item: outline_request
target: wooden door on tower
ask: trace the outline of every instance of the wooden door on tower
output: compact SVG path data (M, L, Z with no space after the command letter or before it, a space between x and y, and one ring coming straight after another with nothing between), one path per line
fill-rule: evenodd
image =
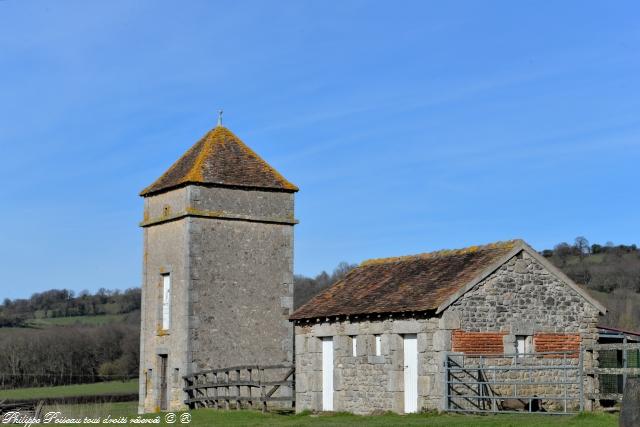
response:
M159 397L160 401L159 404L160 410L168 410L168 386L167 375L168 355L164 354L165 355L159 355L159 361L160 365L159 369L160 379L160 393Z

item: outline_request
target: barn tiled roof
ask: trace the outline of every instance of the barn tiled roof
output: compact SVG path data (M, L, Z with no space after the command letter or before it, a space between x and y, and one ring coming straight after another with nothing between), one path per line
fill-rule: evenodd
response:
M261 188L291 192L298 191L298 188L287 180L246 145L234 134L225 127L219 126L210 131L194 145L159 178L152 184L141 192L140 196L147 196L190 183L199 184Z
M485 270L496 263L518 245L519 239L456 250L449 250L410 256L381 259L366 261L350 272L347 276L313 298L289 316L291 320L322 318L333 316L387 313L413 312L435 310L445 301L468 284Z

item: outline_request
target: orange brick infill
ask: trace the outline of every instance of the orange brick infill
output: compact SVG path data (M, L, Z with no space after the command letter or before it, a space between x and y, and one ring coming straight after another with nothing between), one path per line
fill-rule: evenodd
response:
M579 334L556 333L536 333L533 338L535 351L539 353L544 352L559 352L572 351L565 357L575 358L579 357L579 353L581 338ZM564 357L561 355L546 355L543 357Z
M452 333L452 350L455 352L461 352L467 354L500 354L504 353L503 338L506 334L506 332L468 332L460 330L454 330Z

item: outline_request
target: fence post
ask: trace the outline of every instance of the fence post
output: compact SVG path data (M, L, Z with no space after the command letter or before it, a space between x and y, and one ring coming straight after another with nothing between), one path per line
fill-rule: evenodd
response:
M563 365L563 371L564 373L563 378L563 390L564 404L563 406L565 414L567 411L567 401L568 397L567 388L568 377L567 372L568 367L567 363L566 352L563 352L563 357L562 361Z
M626 346L623 346L622 355L623 368L627 368L628 367L627 356L627 350ZM624 389L626 385L627 375L626 371L623 371L622 388L621 392L624 393ZM626 345L628 341L626 335L623 338L623 344Z
M449 411L449 383L448 385L449 377L449 365L448 360L449 356L448 352L444 352L443 371L443 406L445 411Z
M267 412L267 406L265 389L264 380L265 382L264 373L264 369L260 369L259 372L260 394L261 400L262 412L265 413Z
M252 408L254 407L254 403L252 399L252 386L250 385L247 389L248 396L249 400L248 401L248 405ZM248 378L249 384L252 384L253 380L252 370L250 367L248 370Z

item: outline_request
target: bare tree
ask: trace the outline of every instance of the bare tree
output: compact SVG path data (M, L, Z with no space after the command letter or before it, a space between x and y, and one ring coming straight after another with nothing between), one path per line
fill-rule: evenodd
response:
M585 256L589 256L591 250L589 242L584 236L578 236L577 238L576 236L574 243L574 247L580 258L580 260L583 260Z

